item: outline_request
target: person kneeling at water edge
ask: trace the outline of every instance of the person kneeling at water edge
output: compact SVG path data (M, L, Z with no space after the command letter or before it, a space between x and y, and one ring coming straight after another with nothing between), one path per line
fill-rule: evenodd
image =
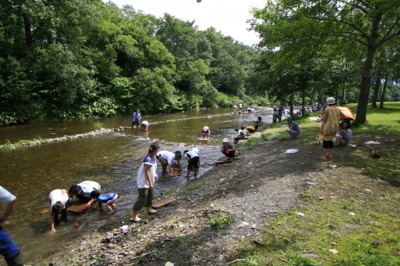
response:
M223 141L223 145L221 149L221 151L224 155L228 157L227 161L228 160L233 160L233 158L240 155L240 151L233 146L234 145L229 144L229 140L226 138L224 138Z
M67 205L70 203L67 191L64 189L56 189L52 191L51 191L49 195L50 209L50 231L52 232L56 232L55 227L55 225L57 225L60 223L61 219L67 220Z
M194 170L194 177L197 178L197 174L199 169L200 161L199 152L198 148L194 148L190 151L186 150L184 151L184 155L188 162L187 169L187 173L186 178L189 178L190 176L190 171Z
M158 177L156 171L157 165L155 155L157 154L159 147L157 143L151 144L147 154L144 159L138 171L137 175L138 197L132 209L133 209L130 219L133 222L138 222L142 220L138 216L138 212L145 206L149 215L154 214L158 211L151 208L152 204L154 189L154 185L155 181Z
M76 185L72 185L69 190L68 194L69 194L70 199L71 203L73 200L73 196L77 197L82 202L86 203L86 209L90 208L91 204L96 201L97 201L100 195L100 190L101 188L100 184L94 181L84 181Z
M109 213L113 213L114 211L114 209L112 209L116 207L115 201L118 199L118 194L116 193L109 193L105 194L100 194L98 201L100 212L102 209L102 204L104 203Z
M169 175L172 176L172 172L171 170L175 171L177 166L181 165L180 164L180 160L182 156L180 151L175 151L175 153L168 151L159 151L156 156L156 157L160 162L162 166L162 168L163 174L169 172ZM168 166L168 170L167 172L167 168Z

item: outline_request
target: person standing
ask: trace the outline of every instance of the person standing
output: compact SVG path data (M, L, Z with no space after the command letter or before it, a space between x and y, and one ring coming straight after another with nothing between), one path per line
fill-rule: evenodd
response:
M2 225L9 216L13 211L15 207L16 203L16 197L0 185L0 203L7 206L3 214L0 218L0 252L4 257L6 261L8 266L22 266L24 265L20 251L7 232L3 229Z
M280 122L282 120L282 116L284 112L284 109L282 105L280 105L278 111L278 117L277 117Z
M328 97L326 101L326 107L322 115L321 120L322 121L320 131L320 138L323 142L323 153L320 158L323 160L332 159L331 150L333 147L333 141L339 128L339 122L341 113L339 109L335 107L336 102L334 97Z
M50 231L52 232L56 232L55 227L61 220L62 219L66 220L67 218L67 205L69 201L69 197L67 191L64 189L54 189L56 190L51 191L49 195L50 209Z
M141 115L139 109L135 109L137 110L132 114L132 128L133 130L134 126L138 127L140 124Z
M132 209L132 213L130 217L130 221L135 222L142 221L138 214L144 206L147 208L147 213L150 215L154 214L158 211L152 209L152 203L154 192L154 185L155 181L158 177L156 173L157 168L156 157L155 157L159 149L158 143L154 143L150 145L150 146L147 154L142 162L137 173L137 177L138 197Z

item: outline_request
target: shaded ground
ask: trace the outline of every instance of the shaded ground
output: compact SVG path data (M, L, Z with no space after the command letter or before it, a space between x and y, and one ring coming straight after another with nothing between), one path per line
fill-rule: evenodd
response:
M131 224L126 214L124 222L130 225L130 231L126 234L122 234L116 229L102 228L90 235L77 240L70 244L67 252L62 252L44 260L39 264L66 265L164 265L169 261L177 265L228 265L234 260L233 255L247 245L257 245L257 236L262 232L264 225L279 214L302 204L301 195L309 187L330 176L343 174L337 164L344 165L353 151L349 148L339 148L334 151L334 161L321 161L319 157L321 152L321 145L306 145L296 139L269 143L265 143L244 151L242 157L229 164L218 165L200 178L191 182L188 186L173 194L177 201L166 207L161 208L156 216L148 216L142 213L143 222L139 224ZM290 154L284 153L289 149L298 149L298 153ZM358 172L346 171L350 175L362 175ZM341 149L348 149L345 154ZM367 152L369 147L363 147Z

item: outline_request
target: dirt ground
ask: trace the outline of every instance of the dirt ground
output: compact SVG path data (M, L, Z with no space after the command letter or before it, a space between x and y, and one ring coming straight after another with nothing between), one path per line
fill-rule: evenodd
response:
M323 161L319 159L321 152L321 145L307 145L297 140L286 140L260 144L242 152L242 156L231 163L218 165L185 188L175 192L172 196L178 200L168 206L160 208L157 214L152 216L142 213L142 223L129 223L128 214L124 218L130 229L128 233L124 234L110 228L102 228L90 235L78 239L69 245L67 252L63 251L43 260L43 265L164 265L169 261L175 265L230 265L234 260L234 255L247 245L257 245L257 237L263 230L265 224L278 215L302 204L301 195L308 187L317 183L319 178L326 177L328 172L339 171L336 167L337 161ZM290 149L298 149L298 153L285 153Z

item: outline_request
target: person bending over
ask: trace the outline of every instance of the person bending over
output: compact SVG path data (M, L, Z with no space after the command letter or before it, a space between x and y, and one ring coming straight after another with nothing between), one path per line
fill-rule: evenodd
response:
M86 203L86 208L90 208L91 204L99 199L101 187L100 184L94 181L84 181L76 185L72 185L69 190L68 194L71 202L73 201L73 196L77 197L82 202Z
M64 189L56 189L51 191L49 195L50 211L50 231L52 232L56 232L55 227L55 225L58 225L62 219L65 220L67 219L67 208L70 203L68 194L66 190Z
M159 151L156 156L156 157L160 162L162 166L162 169L163 173L169 173L171 177L173 169L175 172L175 168L180 165L180 160L182 156L180 151L175 151L174 153L169 151ZM168 167L168 172L167 170Z
M197 178L200 162L199 152L198 148L194 148L190 151L186 150L184 151L184 155L188 163L187 168L187 173L186 178L190 178L190 172L193 171L194 173L194 177Z

